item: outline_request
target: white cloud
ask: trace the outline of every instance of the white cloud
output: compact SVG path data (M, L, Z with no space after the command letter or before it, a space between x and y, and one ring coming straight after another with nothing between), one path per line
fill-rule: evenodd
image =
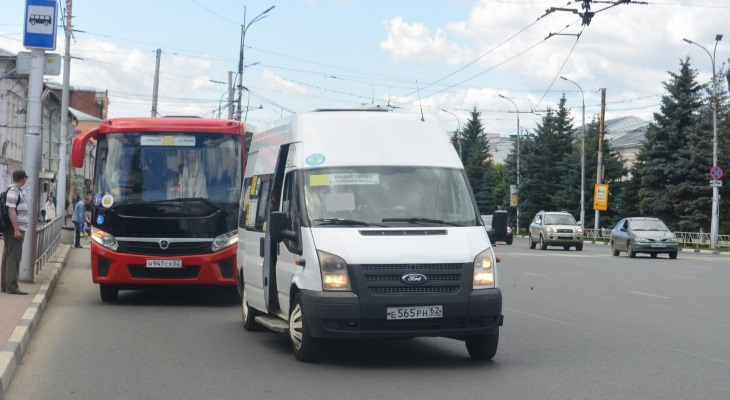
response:
M291 95L304 95L308 94L307 88L297 83L286 80L272 71L267 69L262 74L263 78L266 82L266 89L284 92Z
M472 51L454 42L450 42L445 29L438 28L433 36L428 27L421 23L407 23L400 17L396 17L384 23L388 34L388 38L380 43L380 48L390 53L392 61L397 64L404 61L409 61L421 64L443 63L449 65L464 63L472 57ZM455 24L452 29L459 30L460 24Z

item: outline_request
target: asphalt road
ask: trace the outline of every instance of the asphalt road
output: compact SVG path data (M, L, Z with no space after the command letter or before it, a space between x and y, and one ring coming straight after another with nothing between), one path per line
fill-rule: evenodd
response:
M249 333L241 327L240 307L209 288L170 288L159 290L121 292L117 304L103 304L90 278L88 250L74 250L38 328L6 394L5 400L62 399L481 399L726 399L730 397L730 257L681 253L678 259L640 257L611 257L609 247L586 245L583 252L558 250L529 250L526 241L518 238L512 246L499 246L500 282L503 290L505 323L501 331L499 352L493 361L485 363L471 361L462 342L439 338L343 343L330 343L320 364L302 364L293 359L287 336L270 332Z

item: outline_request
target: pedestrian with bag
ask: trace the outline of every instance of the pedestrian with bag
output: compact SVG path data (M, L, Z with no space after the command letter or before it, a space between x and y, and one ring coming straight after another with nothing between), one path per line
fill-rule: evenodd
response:
M57 215L56 214L56 209L54 203L54 199L52 195L50 195L44 208L45 212L45 222L48 223L55 219Z
M28 208L28 202L23 193L21 188L26 184L28 177L24 170L17 170L13 172L13 183L8 190L6 196L6 204L10 221L11 227L3 232L4 245L2 259L2 269L1 290L10 294L25 295L28 293L20 290L18 283L19 268L22 255L22 246L25 234L28 228L29 215Z
M73 223L75 228L75 248L83 248L80 244L80 240L81 234L84 230L84 224L86 217L86 206L89 202L89 196L87 195L75 205L74 213L71 219Z

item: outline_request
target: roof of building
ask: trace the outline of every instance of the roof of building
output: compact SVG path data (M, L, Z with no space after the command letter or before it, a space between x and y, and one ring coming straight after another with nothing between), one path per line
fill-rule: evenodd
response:
M636 146L643 142L648 127L650 122L633 116L629 116L605 121L606 140L610 141L612 147L616 148Z
M0 58L14 58L18 56L16 54L4 49L0 48Z
M101 121L101 119L97 117L83 112L69 106L68 110L80 121Z

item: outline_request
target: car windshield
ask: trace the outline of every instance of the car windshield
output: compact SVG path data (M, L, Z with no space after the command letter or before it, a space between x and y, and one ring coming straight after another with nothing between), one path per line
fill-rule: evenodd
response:
M546 214L543 220L543 225L576 225L575 219L571 215L565 214Z
M629 229L635 231L639 230L648 231L669 231L668 227L660 220L655 220L650 219L646 220L629 220Z
M477 225L477 214L463 172L457 169L425 167L408 167L378 166L376 167L353 167L309 169L304 172L306 207L308 217L313 226L335 227L369 224L375 226L473 226Z

